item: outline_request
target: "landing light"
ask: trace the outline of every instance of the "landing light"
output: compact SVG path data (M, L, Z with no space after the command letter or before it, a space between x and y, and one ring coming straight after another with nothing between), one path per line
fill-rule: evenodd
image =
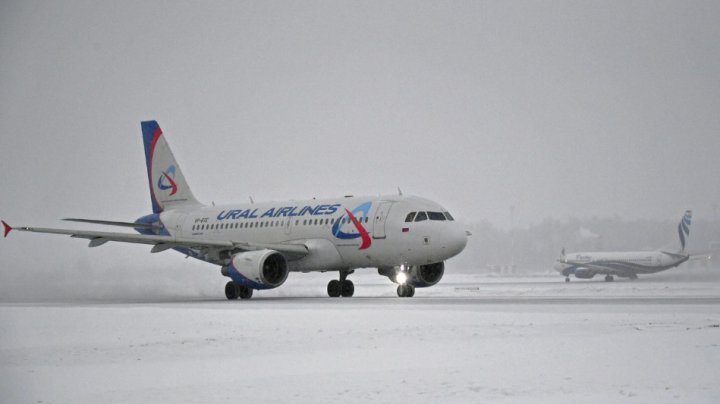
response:
M398 284L405 284L407 281L407 274L404 272L398 272L396 276L396 280Z

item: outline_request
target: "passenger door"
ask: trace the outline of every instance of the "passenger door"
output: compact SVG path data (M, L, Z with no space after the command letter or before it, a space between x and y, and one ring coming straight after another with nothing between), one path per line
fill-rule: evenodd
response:
M380 202L375 212L373 223L373 239L382 239L386 238L386 234L385 227L387 217L393 203L394 202Z

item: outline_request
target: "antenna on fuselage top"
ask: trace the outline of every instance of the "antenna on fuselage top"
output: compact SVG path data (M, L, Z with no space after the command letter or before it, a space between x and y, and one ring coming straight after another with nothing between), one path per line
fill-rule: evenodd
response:
M403 194L399 186L397 187L399 196L403 196Z
M250 203L253 204L254 204L254 200L253 200L252 196L249 196Z

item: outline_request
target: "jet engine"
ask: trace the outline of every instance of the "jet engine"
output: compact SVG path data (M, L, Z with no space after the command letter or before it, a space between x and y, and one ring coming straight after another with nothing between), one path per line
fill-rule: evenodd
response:
M441 279L444 273L444 262L430 264L406 267L382 268L378 269L378 273L387 277L394 283L401 283L413 285L415 287L428 287L437 284ZM401 281L404 276L405 280Z
M591 270L587 268L579 267L581 268L576 268L573 273L574 273L575 277L581 279L588 279L592 278L596 274L595 271Z
M275 288L283 284L287 278L288 274L288 269L287 262L284 256L276 251L268 249L263 250L244 252L232 255L230 264L222 268L223 275L230 277L234 283L254 289L270 289Z

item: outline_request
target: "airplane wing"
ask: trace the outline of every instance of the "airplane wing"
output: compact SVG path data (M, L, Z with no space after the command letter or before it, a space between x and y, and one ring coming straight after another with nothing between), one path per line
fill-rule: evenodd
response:
M132 222L124 222L101 220L86 219L76 218L66 218L62 221L69 221L85 223L105 225L113 226L128 227L139 229L150 229L148 230L159 229L163 227L161 225L151 224L147 224Z
M110 241L153 245L151 252L155 253L178 247L205 250L209 249L218 251L227 250L244 250L248 251L266 249L270 249L293 256L306 256L309 252L308 248L303 244L267 244L237 241L216 241L160 235L149 235L125 233L64 229L25 227L14 228L3 221L5 229L5 238L11 230L43 233L68 235L75 238L89 239L89 247L97 247Z

